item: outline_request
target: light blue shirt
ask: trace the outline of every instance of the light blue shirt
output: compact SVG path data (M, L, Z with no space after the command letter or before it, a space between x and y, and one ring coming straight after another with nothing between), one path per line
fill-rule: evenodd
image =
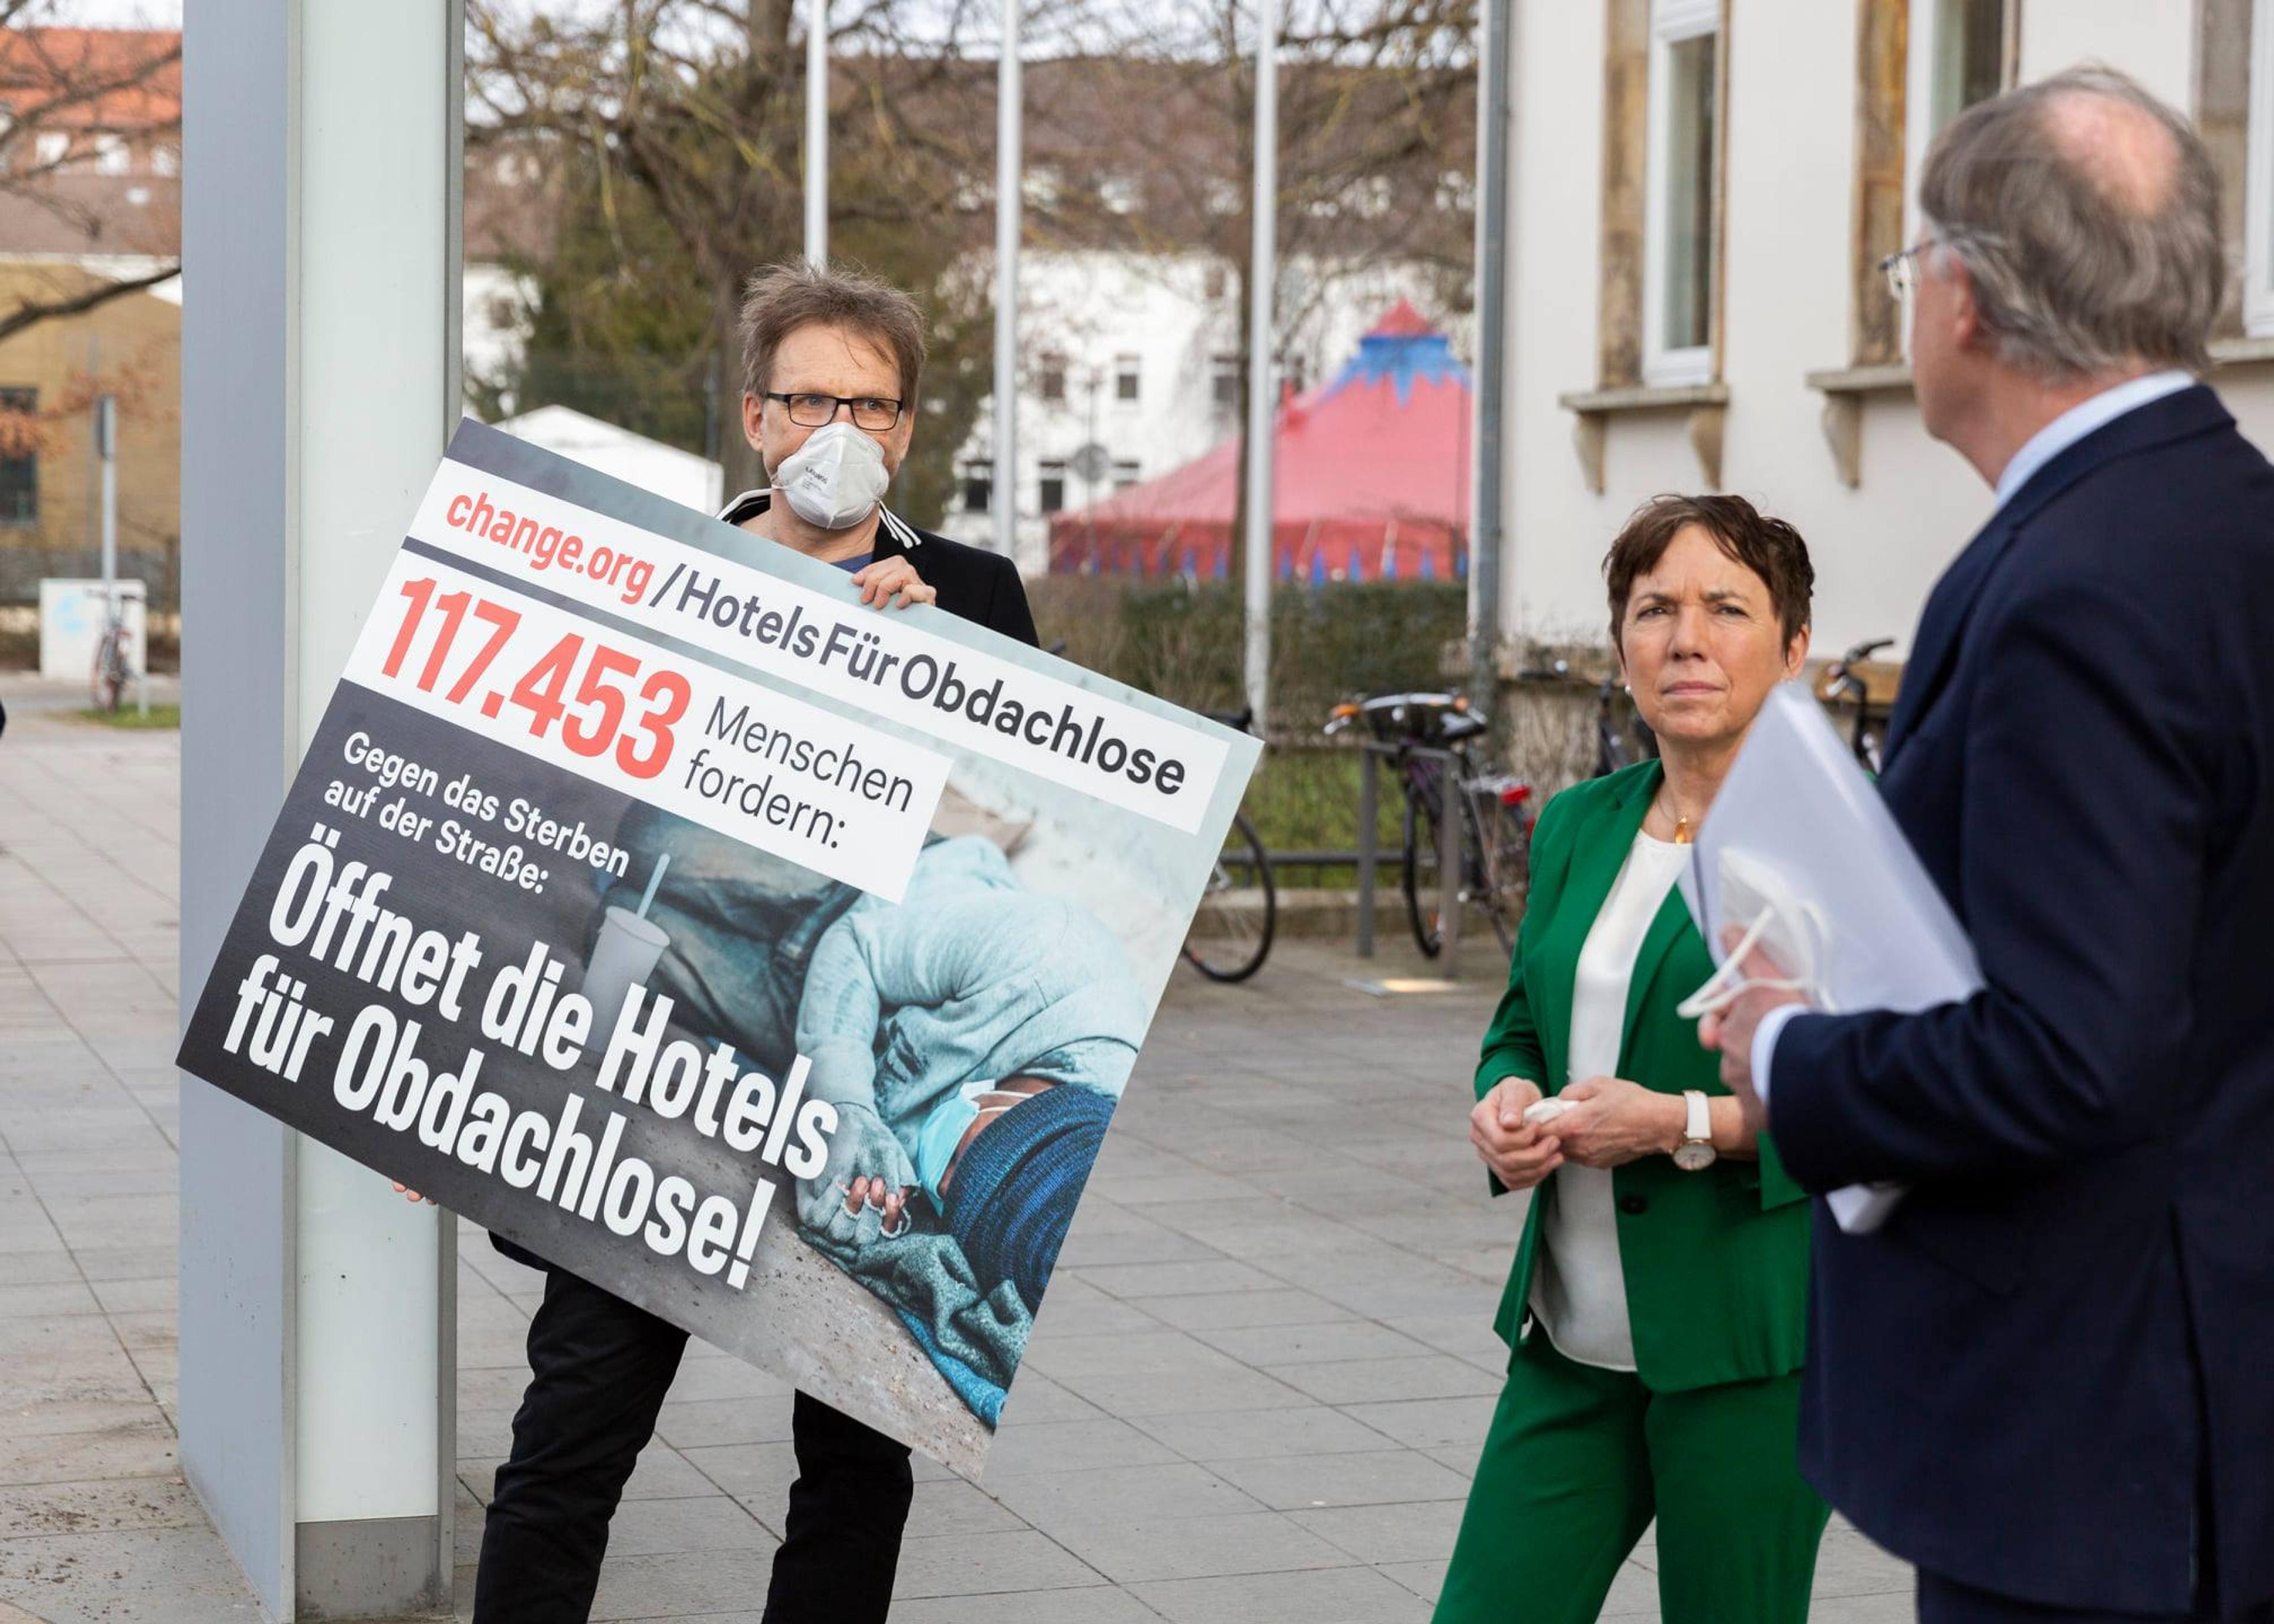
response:
M2195 385L2195 378L2182 370L2172 369L2148 374L2112 387L2073 407L2043 427L2014 454L1995 483L1995 508L2000 510L2025 484L2061 452L2127 413Z
M2184 370L2172 369L2144 375L2112 387L2069 409L2038 431L2014 455L1996 480L1994 511L2000 510L2031 478L2067 448L2126 414L2193 386L2197 380ZM1757 1026L1751 1050L1751 1071L1757 1093L1766 1109L1769 1099L1771 1066L1776 1040L1790 1019L1811 1011L1803 1005L1788 1005L1771 1011Z

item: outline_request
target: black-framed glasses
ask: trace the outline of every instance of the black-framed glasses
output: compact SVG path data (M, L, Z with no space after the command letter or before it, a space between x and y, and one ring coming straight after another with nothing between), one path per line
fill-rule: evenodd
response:
M801 426L822 427L835 420L840 408L848 410L854 425L867 432L880 432L895 428L905 404L901 400L887 397L842 397L814 392L766 392L762 398L783 403L792 424Z
M1926 239L1916 244L1887 255L1878 262L1877 268L1886 280L1891 297L1899 304L1907 303L1916 289L1918 259L1932 244L1932 239Z
M1906 302L1917 290L1919 265L1927 249L1939 245L1949 246L1962 243L1979 250L1996 250L2003 247L2003 241L1997 234L1986 230L1939 227L1917 243L1879 259L1877 267L1886 279L1890 293L1899 304Z

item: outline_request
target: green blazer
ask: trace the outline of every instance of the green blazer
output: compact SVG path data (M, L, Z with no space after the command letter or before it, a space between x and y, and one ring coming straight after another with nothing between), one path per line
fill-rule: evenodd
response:
M1646 1156L1613 1171L1620 1246L1638 1373L1653 1390L1675 1391L1788 1373L1803 1364L1811 1208L1764 1138L1758 1163L1723 1158L1698 1174L1680 1171L1668 1156ZM1485 1040L1475 1080L1479 1098L1505 1077L1528 1079L1551 1096L1569 1083L1567 1058L1577 960L1663 778L1660 764L1652 760L1569 788L1547 805L1533 833L1531 888L1504 993ZM1676 1015L1676 1005L1710 977L1713 965L1678 891L1670 895L1645 936L1632 974L1617 1075L1660 1092L1725 1094L1715 1056L1698 1046L1696 1024ZM1553 1177L1537 1189L1495 1325L1511 1345L1532 1330L1528 1299L1546 1204L1555 1198Z

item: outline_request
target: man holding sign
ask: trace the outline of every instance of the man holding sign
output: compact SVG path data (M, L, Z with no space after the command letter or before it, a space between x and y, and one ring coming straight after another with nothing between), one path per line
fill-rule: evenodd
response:
M924 341L921 315L907 296L859 274L792 266L754 277L743 310L745 431L774 484L737 498L720 517L809 557L848 569L870 605L930 604L1031 645L1037 638L1018 574L1011 561L914 529L886 511L881 500L912 440ZM501 1251L547 1270L546 1294L529 1329L531 1381L515 1420L512 1455L500 1469L486 1524L474 1604L477 1624L564 1624L587 1616L606 1547L608 1523L678 1369L688 1332L502 1239ZM798 1469L765 1610L769 1620L830 1618L848 1624L885 1618L913 1485L908 1447L799 1392L793 1421ZM865 1181L848 1195L846 1216L899 1214L904 1192Z

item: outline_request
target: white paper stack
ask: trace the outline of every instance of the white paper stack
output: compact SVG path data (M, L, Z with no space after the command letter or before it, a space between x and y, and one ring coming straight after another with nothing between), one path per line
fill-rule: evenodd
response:
M1750 926L1751 919L1723 916L1721 869L1725 853L1772 872L1794 901L1814 910L1824 954L1818 979L1831 1006L1845 1013L1879 1009L1909 1013L1969 997L1984 983L1971 943L1868 778L1818 703L1801 684L1786 682L1770 695L1696 838L1691 868L1682 876L1682 892L1718 966L1725 959L1724 928ZM1827 1202L1842 1230L1864 1234L1879 1227L1901 1198L1900 1185L1856 1185L1832 1192Z

